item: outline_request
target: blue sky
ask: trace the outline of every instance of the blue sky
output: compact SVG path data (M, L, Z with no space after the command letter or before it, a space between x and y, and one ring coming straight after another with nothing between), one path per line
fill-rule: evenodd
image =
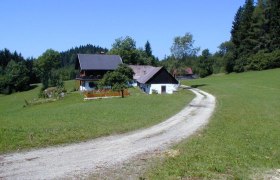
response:
M182 36L187 32L193 34L195 42L195 46L200 47L202 50L208 48L211 52L215 52L220 44L225 41L230 39L230 31L233 19L238 7L243 5L246 0L214 0L210 1L184 0L162 0L164 1L149 0L89 0L1 0L0 15L1 18L0 49L8 48L13 51L21 52L24 57L38 57L47 49L51 48L58 51L64 51L76 46L90 44L97 45L110 49L115 40L120 37L131 36L136 42L137 47L144 47L145 43L148 39L152 47L153 54L161 59L166 55L170 55L170 49L175 36Z

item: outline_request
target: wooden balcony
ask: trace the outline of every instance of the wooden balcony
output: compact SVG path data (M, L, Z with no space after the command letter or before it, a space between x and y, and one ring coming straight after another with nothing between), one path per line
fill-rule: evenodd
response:
M92 76L77 75L75 79L77 80L84 81L98 81L103 77L99 76L94 76L90 75Z

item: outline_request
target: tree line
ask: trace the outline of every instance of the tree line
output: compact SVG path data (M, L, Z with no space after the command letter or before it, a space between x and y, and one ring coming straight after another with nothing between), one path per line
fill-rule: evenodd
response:
M32 84L38 83L42 82L42 90L54 86L59 87L63 86L63 81L66 80L74 79L76 75L76 72L74 68L75 64L75 60L78 53L95 53L93 54L109 51L105 48L88 44L88 45L76 47L63 52L59 52L51 49L46 50L42 55L37 58L25 58L20 54L22 53L12 52L7 49L0 50L0 93L5 94L9 94L13 92L22 91L30 89Z
M49 87L63 87L63 81L73 79L76 77L77 73L75 69L75 62L78 54L117 54L121 56L124 63L129 64L151 65L156 66L159 61L152 53L152 49L148 40L143 48L137 48L136 43L131 37L127 36L128 37L116 39L110 51L106 48L89 44L72 48L66 51L60 52L50 49L46 50L42 55L37 58L24 58L20 53L14 52L10 52L8 49L0 50L0 93L5 94L9 94L14 92L27 90L31 88L30 84L42 83L41 92Z
M171 49L171 55L165 58L161 61L161 65L165 66L170 72L174 72L178 74L184 74L186 67L192 67L193 71L201 77L205 77L214 73L221 73L242 72L252 70L262 70L280 67L280 0L258 0L255 5L253 0L246 0L244 5L238 9L232 23L231 36L230 40L225 42L221 43L217 52L211 54L208 49L204 49L200 55L198 56L199 48L195 47L193 37L189 32L182 36L175 37Z
M249 70L258 70L269 69L277 67L280 67L280 0L259 0L255 6L253 0L246 0L245 4L241 7L239 7L234 19L231 31L231 38L229 46L231 46L229 49L232 57L228 58L226 62L226 68L227 72L241 72Z

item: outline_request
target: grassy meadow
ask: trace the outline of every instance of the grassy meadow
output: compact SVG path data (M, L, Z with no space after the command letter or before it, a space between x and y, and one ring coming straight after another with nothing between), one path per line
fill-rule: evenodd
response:
M78 92L67 93L64 99L54 102L24 107L26 98L27 102L38 97L40 86L31 90L23 92L0 96L0 154L36 147L36 148L65 143L77 142L111 134L122 133L133 130L150 126L160 122L171 116L182 109L195 96L187 91L183 90L171 95L146 95L139 90L134 88L130 89L131 96L124 98L101 99L86 101L83 100L83 95ZM71 90L75 85L75 81L67 81L65 84L66 89Z
M206 78L183 82L183 84L194 86L211 93L217 97L217 105L216 110L208 126L196 135L173 148L180 151L180 156L172 158L168 158L146 174L152 179L245 179L258 178L255 174L262 173L268 170L280 168L280 69L276 69L265 71L241 73L243 74L217 75Z

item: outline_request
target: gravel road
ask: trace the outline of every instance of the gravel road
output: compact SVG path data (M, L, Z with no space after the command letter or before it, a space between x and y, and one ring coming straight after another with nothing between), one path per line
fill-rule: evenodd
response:
M86 177L88 174L97 172L113 166L118 166L124 162L138 155L151 152L157 150L164 150L174 144L188 137L207 124L211 115L214 111L215 105L215 97L210 94L198 89L188 89L197 95L185 108L175 115L163 122L149 128L136 131L129 133L100 138L85 142L61 146L46 148L24 152L2 155L0 155L0 179L50 179L73 178L79 178Z

